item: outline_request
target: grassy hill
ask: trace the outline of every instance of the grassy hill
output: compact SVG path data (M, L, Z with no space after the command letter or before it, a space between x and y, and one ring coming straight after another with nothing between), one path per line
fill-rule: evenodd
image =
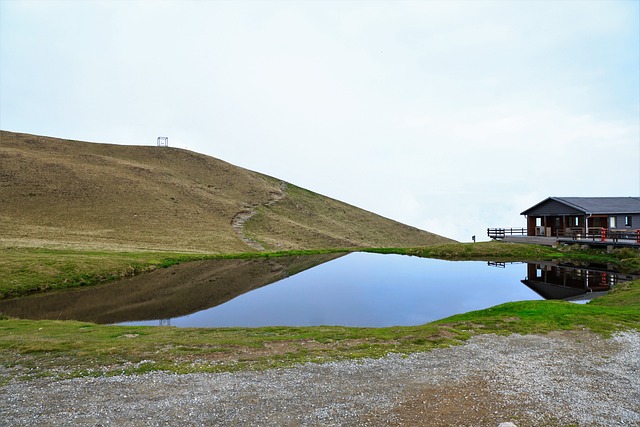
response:
M347 204L297 187L274 178L235 166L218 159L181 149L150 146L130 146L91 143L0 131L0 244L7 246L34 246L124 250L162 250L225 253L261 250L312 249L344 247L411 247L450 242L447 238L410 227Z

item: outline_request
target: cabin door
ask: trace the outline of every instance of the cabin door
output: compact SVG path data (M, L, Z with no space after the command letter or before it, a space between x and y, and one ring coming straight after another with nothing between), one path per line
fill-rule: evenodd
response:
M607 223L607 217L593 217L589 219L589 227L598 228L607 228L608 224Z

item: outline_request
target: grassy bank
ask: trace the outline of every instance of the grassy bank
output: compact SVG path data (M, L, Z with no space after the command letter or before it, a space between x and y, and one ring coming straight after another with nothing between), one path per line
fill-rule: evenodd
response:
M203 255L171 253L121 252L43 249L39 248L1 248L0 253L0 298L5 298L21 296L31 293L99 284L142 273L153 269L191 260L201 259Z
M612 269L630 273L635 272L640 272L640 253L633 249L617 249L609 253L605 250L597 249L583 249L577 245L560 247L556 248L538 245L521 244L492 241L472 244L447 244L416 248L367 249L366 251L380 253L391 253L451 260L480 260L505 262L520 261L560 261L565 263L584 264L598 264L608 266Z
M233 371L241 369L258 369L290 365L303 362L316 362L365 357L378 357L392 352L409 353L458 344L475 334L488 333L541 333L558 330L590 330L607 335L617 330L640 329L640 280L619 286L615 291L589 304L581 305L558 301L529 301L504 304L488 309L455 316L422 326L378 328L316 327L301 328L287 327L196 329L181 329L170 327L146 327L102 326L89 323L6 319L0 320L0 363L6 367L0 380L25 379L44 376L65 377L138 373L161 370L179 373Z

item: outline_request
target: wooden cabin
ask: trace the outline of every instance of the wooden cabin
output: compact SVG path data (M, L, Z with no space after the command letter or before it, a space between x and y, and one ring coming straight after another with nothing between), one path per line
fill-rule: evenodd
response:
M640 229L640 197L549 197L521 213L527 217L527 235L554 237L586 236L602 230L631 233Z

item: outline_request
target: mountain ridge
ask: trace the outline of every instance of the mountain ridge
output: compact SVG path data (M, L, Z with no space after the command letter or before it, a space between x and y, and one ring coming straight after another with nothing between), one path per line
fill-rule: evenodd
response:
M51 246L96 249L132 250L165 250L219 253L246 252L262 250L315 249L367 247L407 247L452 242L447 238L400 223L334 199L301 188L273 177L239 167L213 157L172 147L122 145L76 141L0 130L0 229L0 243L11 246ZM245 217L239 223L236 218L243 213Z

